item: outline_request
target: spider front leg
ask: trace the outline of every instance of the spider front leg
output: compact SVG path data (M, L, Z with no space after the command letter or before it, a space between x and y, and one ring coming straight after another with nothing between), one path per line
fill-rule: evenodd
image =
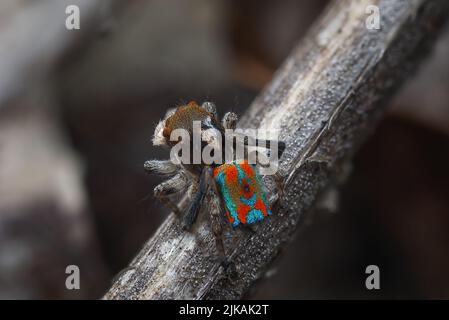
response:
M168 207L176 213L174 214L180 215L180 211L176 204L170 200L169 196L173 195L187 188L189 184L189 180L187 176L182 172L180 172L168 180L165 181L155 187L154 192L154 196L158 199Z
M179 169L180 168L169 160L149 160L144 163L144 168L146 172L150 174L163 175L174 175Z

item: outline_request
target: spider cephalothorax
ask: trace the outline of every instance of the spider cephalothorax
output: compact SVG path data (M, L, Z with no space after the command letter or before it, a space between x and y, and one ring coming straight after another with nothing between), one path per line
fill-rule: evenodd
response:
M200 122L203 129L212 129L214 128L224 133L224 126L218 121L216 110L214 105L210 103L205 103L200 107L196 102L192 101L187 104L167 112L165 119L159 122L156 128L153 140L154 145L166 145L171 146L175 145L178 141L171 141L170 136L175 129L183 129L187 131L192 135L194 130L193 122L196 121ZM228 125L229 119L235 119L231 125L235 125L237 119L233 113L227 113L224 118L225 124Z
M256 223L272 213L258 175L256 166L248 163L247 158L251 151L248 144L248 139L243 139L242 143L245 151L243 159L233 158L226 162L219 163L213 162L208 164L202 161L198 163L177 163L171 160L150 160L145 163L145 168L147 172L170 177L156 187L154 191L155 196L171 208L182 220L182 227L187 230L194 224L207 192L211 189L220 200L221 205L218 211L210 208L212 227L216 240L219 253L224 257L224 251L220 221L222 216L227 216L229 223L234 227ZM224 153L225 130L230 129L235 130L238 118L236 114L231 112L226 113L221 121L219 121L215 105L209 101L199 105L194 102L190 102L175 109L168 111L164 119L160 121L155 130L152 144L172 147L181 142L179 139L172 139L172 133L179 128L191 135L198 131L202 139L199 152L209 144L216 144L219 153ZM180 212L184 210L171 201L171 197L182 192L188 201L182 201L188 205L182 218ZM282 142L277 141L279 157L285 148ZM270 148L272 141L255 139L256 142L264 141L265 148ZM236 141L232 139L232 148L236 148Z

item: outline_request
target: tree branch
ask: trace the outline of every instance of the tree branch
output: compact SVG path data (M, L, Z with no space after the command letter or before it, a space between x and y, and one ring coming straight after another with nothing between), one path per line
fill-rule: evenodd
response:
M372 1L349 0L333 2L312 28L304 40L291 54L268 86L253 103L240 122L239 127L280 129L280 138L288 144L279 168L285 178L286 188L284 197L272 217L254 226L256 233L250 234L240 229L226 231L226 249L234 264L225 272L215 260L215 246L206 212L202 212L200 220L192 232L183 232L173 214L168 218L105 295L104 299L240 299L267 271L273 261L290 241L306 212L312 209L320 194L337 179L342 169L376 125L384 110L385 103L417 66L420 59L428 52L449 12L449 2L445 0L386 0ZM372 4L379 5L381 17L380 30L369 30L365 27L366 7Z

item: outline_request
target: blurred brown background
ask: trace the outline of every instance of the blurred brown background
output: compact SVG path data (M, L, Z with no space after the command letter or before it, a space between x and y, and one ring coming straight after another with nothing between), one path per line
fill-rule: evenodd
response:
M151 147L151 138L155 125L168 108L193 99L215 101L221 111L233 110L241 114L267 82L328 1L256 1L158 0L108 1L4 0L0 5L0 298L48 299L100 298L116 274L125 267L166 216L167 210L152 198L152 190L159 180L142 172L146 159L168 157L168 151ZM441 39L432 55L391 104L389 112L372 138L356 156L350 177L340 194L337 212L319 212L309 215L293 243L288 247L271 274L248 298L279 299L316 298L449 298L449 31ZM81 30L65 30L65 7L69 4L79 4L81 11ZM365 287L365 267L371 264L379 265L381 275L381 290L368 291ZM77 264L81 271L81 290L65 289L66 265Z

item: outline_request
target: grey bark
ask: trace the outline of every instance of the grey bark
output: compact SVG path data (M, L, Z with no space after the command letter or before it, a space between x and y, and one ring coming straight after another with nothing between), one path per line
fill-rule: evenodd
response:
M419 62L429 51L449 12L449 2L445 0L384 0L372 1L349 0L333 2L316 22L305 38L291 54L269 84L252 104L239 123L242 128L263 127L280 130L280 138L287 142L287 149L280 162L280 169L285 179L285 194L272 217L254 226L255 233L226 229L225 244L228 255L234 263L225 272L215 258L215 246L211 231L206 208L192 232L183 232L174 216L170 215L131 263L117 278L103 299L240 299L265 275L275 258L285 249L307 212L311 210L327 187L335 183L358 148L374 129L382 114L387 101L417 67ZM381 22L379 30L368 30L364 24L367 18L366 7L372 3L380 8Z

